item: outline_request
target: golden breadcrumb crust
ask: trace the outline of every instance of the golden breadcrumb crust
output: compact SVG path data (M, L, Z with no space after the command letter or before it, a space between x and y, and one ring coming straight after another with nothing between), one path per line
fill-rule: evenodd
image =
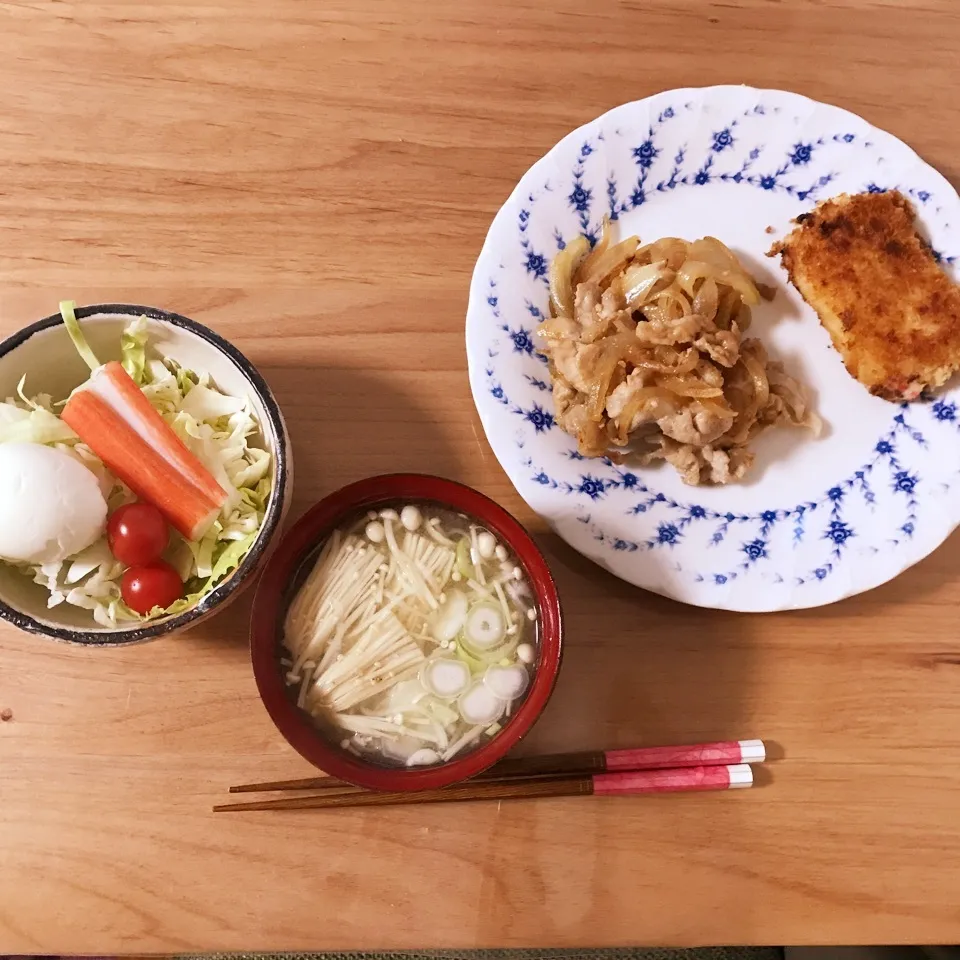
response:
M943 385L960 367L960 288L944 273L929 246L914 228L914 211L909 201L898 191L839 196L820 203L813 212L797 217L797 227L768 254L778 255L792 282L818 315L850 373L875 394L891 401L914 400L926 389Z

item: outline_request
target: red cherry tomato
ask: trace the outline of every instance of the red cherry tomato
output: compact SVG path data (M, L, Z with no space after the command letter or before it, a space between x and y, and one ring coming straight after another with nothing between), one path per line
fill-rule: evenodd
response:
M131 567L124 573L121 583L121 594L124 601L132 610L145 615L156 607L166 608L183 596L183 584L178 573L170 564L161 560L147 565Z
M149 564L159 559L168 544L169 532L166 520L157 508L147 503L134 503L120 507L110 517L107 526L108 542L112 553L121 562L131 566Z

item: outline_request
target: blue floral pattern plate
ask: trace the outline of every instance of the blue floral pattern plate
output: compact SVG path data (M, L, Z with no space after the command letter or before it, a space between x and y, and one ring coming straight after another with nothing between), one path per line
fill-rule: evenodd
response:
M897 188L911 199L939 260L955 277L960 255L960 199L949 183L903 143L847 112L786 92L728 86L670 91L615 109L564 138L526 173L493 222L474 272L467 318L467 345L472 393L492 448L521 495L571 546L618 576L647 589L691 604L742 611L763 611L823 605L884 583L934 550L960 522L960 389L955 382L933 401L900 406L875 398L847 374L825 331L766 251L790 230L790 220L833 194ZM752 331L803 385L826 426L819 439L797 428L775 427L755 442L756 464L744 481L722 487L687 487L669 465L635 468L578 456L575 442L556 426L546 365L537 352L533 331L548 309L547 271L550 259L578 232L596 239L605 214L618 222L621 237L637 233L644 242L669 235L693 239L712 233L729 245L759 280L777 287L775 300L755 309Z

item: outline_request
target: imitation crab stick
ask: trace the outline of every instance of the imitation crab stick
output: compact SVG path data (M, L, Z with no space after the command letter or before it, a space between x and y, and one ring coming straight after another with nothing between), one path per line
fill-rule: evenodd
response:
M123 367L115 361L100 366L83 339L70 304L61 304L66 327L92 372L90 379L75 391L61 413L61 418L119 479L141 498L157 507L173 527L191 541L199 540L214 522L229 495L162 418Z

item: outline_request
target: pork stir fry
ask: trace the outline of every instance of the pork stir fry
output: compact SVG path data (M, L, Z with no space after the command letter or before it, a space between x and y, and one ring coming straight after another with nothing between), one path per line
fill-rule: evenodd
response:
M552 262L550 274L550 318L538 327L539 349L548 358L557 423L577 440L580 453L588 457L636 458L644 464L663 459L674 465L686 484L721 484L742 478L754 459L748 445L758 433L777 423L807 426L819 431L819 419L809 411L799 385L775 362L770 361L760 340L742 338L762 294L727 246L711 236L692 242L668 237L642 247L635 236L613 244L607 223L601 239L591 251L587 238L578 235Z

